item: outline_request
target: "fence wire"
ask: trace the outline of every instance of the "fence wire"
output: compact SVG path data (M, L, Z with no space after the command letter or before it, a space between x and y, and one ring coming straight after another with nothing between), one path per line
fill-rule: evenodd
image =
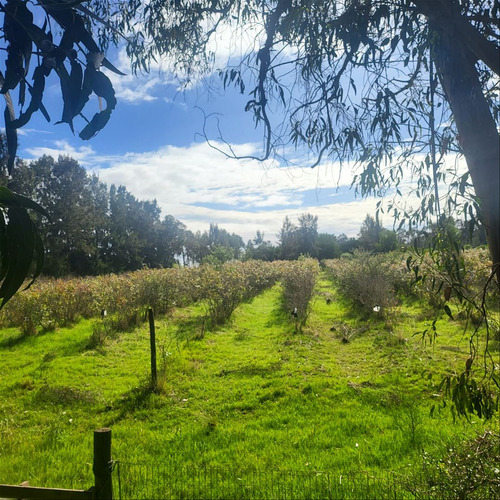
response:
M390 500L425 498L434 498L430 496L422 496L418 494L408 476L392 472L372 474L367 472L359 472L346 474L318 471L253 470L239 471L228 468L200 467L189 468L174 466L148 465L120 462L118 466L118 474L114 474L115 486L115 496L121 500L144 499L200 500L349 500L371 499Z

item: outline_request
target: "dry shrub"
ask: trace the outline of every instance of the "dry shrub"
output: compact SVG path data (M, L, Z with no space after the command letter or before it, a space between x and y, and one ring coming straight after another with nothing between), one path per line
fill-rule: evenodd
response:
M341 294L367 311L372 312L378 306L380 312L396 304L396 297L397 291L404 287L407 279L407 274L402 263L389 254L372 254L368 252L356 250L351 257L325 261L324 265L330 270L333 277L338 286L338 290Z
M458 445L454 449L450 449L444 458L436 458L424 453L424 475L425 483L418 488L417 497L435 498L480 499L487 499L500 498L500 434L487 430L484 434Z
M280 279L283 289L283 308L290 316L294 322L296 331L301 331L305 325L311 310L317 276L319 272L319 265L317 261L313 259L301 259L294 262L290 262L282 269L282 273Z
M437 252L426 252L420 255L412 255L414 268L418 265L418 275L421 277L415 285L416 294L426 300L429 304L437 309L441 309L450 298L457 297L470 303L480 303L484 295L493 304L498 304L498 287L494 279L490 279L492 267L490 255L486 248L464 249L457 254L450 252L446 260Z

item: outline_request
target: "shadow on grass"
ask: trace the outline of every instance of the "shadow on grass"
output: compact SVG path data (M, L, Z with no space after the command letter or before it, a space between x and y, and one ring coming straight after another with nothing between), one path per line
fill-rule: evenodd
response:
M15 347L24 343L30 340L30 339L34 339L55 331L53 328L45 328L33 334L24 333L21 331L17 331L10 334L5 338L0 341L0 349L5 348L10 348Z
M125 393L119 400L115 401L114 406L106 406L102 411L102 413L119 411L115 416L111 415L108 421L103 425L106 427L110 427L120 421L134 414L135 412L149 407L149 404L155 393L150 380L144 380L136 387Z
M274 374L280 370L282 366L282 361L277 361L266 366L262 366L248 365L240 367L236 369L230 370L223 369L216 375L220 377L224 377L230 375L245 377L261 376L262 377L268 376Z
M49 403L67 406L78 404L90 405L95 404L98 398L94 392L66 386L53 386L45 383L36 393L33 400L36 405L45 404Z
M205 334L208 330L212 330L209 325L209 322L207 318L203 316L194 316L177 321L177 329L175 333L176 338L180 341L184 341L199 340L203 339Z
M20 332L19 334L10 335L6 338L1 340L0 343L0 349L6 349L10 348L15 347L25 342L30 336L24 334Z
M269 315L269 318L265 326L270 328L274 327L278 327L282 328L289 323L291 326L293 323L291 320L291 315L286 313L280 305L274 308Z

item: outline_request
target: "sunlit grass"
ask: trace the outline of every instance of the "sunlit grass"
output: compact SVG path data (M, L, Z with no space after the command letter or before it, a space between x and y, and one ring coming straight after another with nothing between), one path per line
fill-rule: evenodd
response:
M204 329L200 305L174 310L169 317L157 319L159 391L149 390L149 337L147 323L134 331L112 335L99 346L89 349L89 339L98 320L84 320L73 327L24 338L14 329L0 331L1 370L0 391L0 482L15 484L28 479L32 484L65 487L91 484L92 430L105 425L113 429L113 458L126 462L173 464L189 468L194 466L294 470L380 471L420 465L422 450L440 454L451 445L497 424L478 421L453 423L447 408L429 416L436 384L447 371L462 369L469 352L462 325L445 317L437 321L439 336L435 344L425 346L415 333L424 330L432 320L422 306L403 302L381 317L368 317L353 313L334 291L330 282L322 275L311 314L302 334L294 334L294 325L281 309L279 285L237 308L229 323L210 331ZM342 328L349 332L348 340L342 334Z

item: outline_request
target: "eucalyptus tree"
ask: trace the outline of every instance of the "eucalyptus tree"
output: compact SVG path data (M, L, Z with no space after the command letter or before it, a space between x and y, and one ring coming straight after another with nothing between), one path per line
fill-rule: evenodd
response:
M422 198L417 216L394 205L394 214L403 223L412 218L418 222L446 208L439 205L438 181L454 184L459 196L470 194L457 202L467 217L478 217L485 227L493 263L500 277L499 194L498 77L500 73L499 28L500 3L496 0L188 0L139 2L128 0L93 3L98 15L109 20L115 29L110 38L121 32L127 35L127 50L136 70L148 70L152 62L167 56L174 71L190 85L197 76L218 69L224 87L233 85L248 97L245 110L262 129L264 142L261 159L286 156L290 145L308 150L312 167L328 160L357 162L360 167L352 182L362 194L378 193L388 188L400 189L409 175L416 175L416 192ZM241 58L233 59L223 68L217 68L216 36L229 30L246 32L251 42ZM447 154L458 154L465 156L468 169L453 180L447 174L443 159Z
M4 52L3 69L0 73L0 92L5 98L4 118L7 152L5 160L8 174L13 177L18 143L17 130L27 124L35 112L40 111L49 122L50 117L43 103L46 80L52 75L59 80L63 106L60 122L65 123L74 131L74 120L82 114L91 94L99 96L100 110L90 119L86 119L78 135L84 140L90 139L105 126L116 104L115 94L109 78L100 70L102 65L115 72L120 73L103 55L103 45L99 46L92 35L88 20L96 18L83 1L45 0L30 1L24 0L0 0L0 14L2 25L1 47ZM0 187L0 298L2 307L22 285L35 260L34 277L42 271L44 258L44 247L35 225L29 217L28 209L48 217L47 213L40 205L12 191L7 187Z

